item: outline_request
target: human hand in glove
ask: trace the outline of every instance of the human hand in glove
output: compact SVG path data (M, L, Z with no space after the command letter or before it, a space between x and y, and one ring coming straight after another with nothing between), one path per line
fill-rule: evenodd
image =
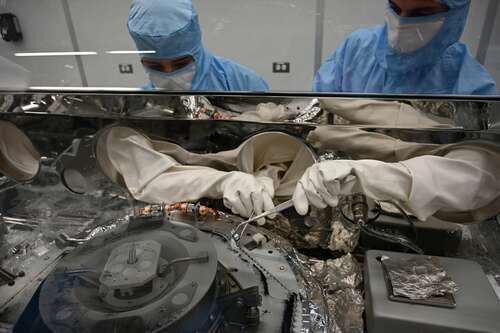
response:
M296 211L301 215L307 214L310 205L322 209L328 206L336 207L339 202L339 197L356 193L363 193L368 197L374 200L396 200L402 202L407 202L411 189L411 175L405 166L399 163L386 163L374 160L360 160L356 161L346 160L336 160L317 163L309 168L298 182L293 196L293 200Z
M274 191L272 179L265 177L258 177L242 172L231 172L224 177L220 185L220 190L222 194L224 205L234 213L248 218L262 213L275 207L271 198L274 196ZM260 225L265 223L264 219L257 221Z

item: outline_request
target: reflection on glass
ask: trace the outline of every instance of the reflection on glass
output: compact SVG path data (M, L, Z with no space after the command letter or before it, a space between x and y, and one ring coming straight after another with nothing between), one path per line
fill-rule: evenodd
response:
M473 94L490 95L497 94L495 82L485 68L471 56L466 45L459 41L465 26L469 10L470 0L390 0L386 12L386 23L382 26L358 30L351 34L323 64L315 76L313 87L314 91L327 92L405 93Z
M18 182L27 182L32 180L38 173L40 166L40 156L28 137L12 123L4 121L0 121L0 175L4 175Z
M155 54L147 54L141 59L151 81L143 87L147 89L160 88L170 90L240 91L267 91L269 88L266 82L261 77L251 70L243 66L211 54L202 44L202 35L197 14L190 0L160 1L142 0L137 0L132 3L129 15L128 24L129 31L139 51L155 50Z

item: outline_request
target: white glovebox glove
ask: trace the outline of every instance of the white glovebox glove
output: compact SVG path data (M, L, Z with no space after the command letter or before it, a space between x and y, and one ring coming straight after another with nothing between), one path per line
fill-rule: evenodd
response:
M338 206L339 195L348 195L356 193L364 193L369 199L381 201L390 200L397 203L404 209L423 221L437 213L451 213L474 212L494 203L500 197L500 179L497 175L500 168L500 162L496 156L480 150L471 148L452 151L445 156L421 156L397 163L387 163L374 160L340 160L317 163L308 169L299 182L293 196L295 208L299 214L305 215L310 205L324 209L327 205Z
M272 179L265 177L255 177L249 174L241 172L230 172L223 176L219 186L219 191L222 195L224 205L234 213L246 217L250 217L262 213L275 207L271 198L274 196L274 189L272 185ZM265 220L259 220L259 224L264 224Z
M298 183L293 196L294 205L297 212L302 215L306 214L310 205L319 208L326 208L328 205L334 207L338 205L340 196L348 195L356 193L363 193L369 198L376 200L395 200L401 204L407 201L411 192L412 178L409 170L403 165L399 163L386 163L374 160L360 160L356 161L346 160L336 160L318 163L309 168Z
M234 213L246 217L259 214L266 210L274 207L272 200L274 194L273 181L270 177L260 176L256 177L250 174L235 171L231 172L225 172L202 166L183 166L171 157L156 151L147 137L129 128L118 127L111 130L112 135L107 136L106 157L109 161L108 168L114 169L105 173L108 174L119 173L130 193L135 199L150 203L162 203L169 204L186 201L194 201L204 197L219 199L223 199L225 205Z

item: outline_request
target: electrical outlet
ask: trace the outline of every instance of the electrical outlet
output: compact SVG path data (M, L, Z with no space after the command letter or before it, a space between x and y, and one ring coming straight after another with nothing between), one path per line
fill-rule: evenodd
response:
M290 62L273 62L273 73L290 73Z
M133 72L133 68L132 64L119 64L119 72L122 74L132 74Z

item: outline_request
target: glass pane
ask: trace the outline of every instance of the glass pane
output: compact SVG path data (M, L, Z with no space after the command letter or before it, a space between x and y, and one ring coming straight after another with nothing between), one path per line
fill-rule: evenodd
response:
M1 0L0 5L2 38L0 42L0 87L4 89L35 87L94 87L173 90L182 91L281 91L294 92L435 94L456 95L498 95L496 84L500 78L500 7L497 1L439 0L353 0L348 2L337 0L258 0L249 2L244 0L177 0L173 1L123 0L89 1L67 0Z

